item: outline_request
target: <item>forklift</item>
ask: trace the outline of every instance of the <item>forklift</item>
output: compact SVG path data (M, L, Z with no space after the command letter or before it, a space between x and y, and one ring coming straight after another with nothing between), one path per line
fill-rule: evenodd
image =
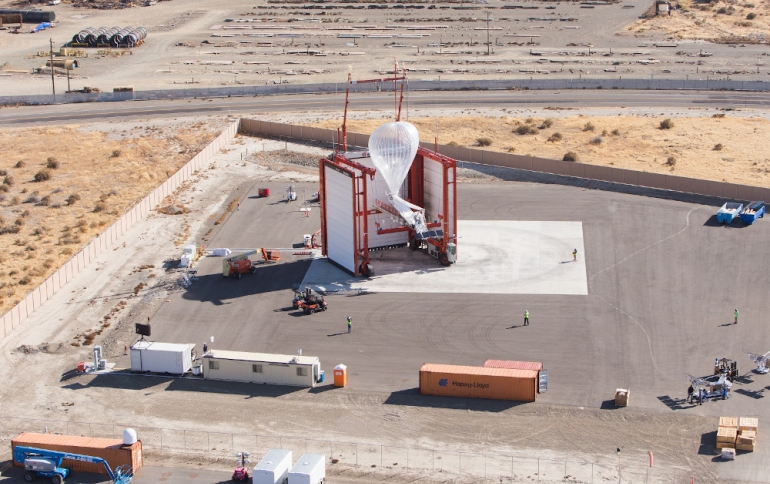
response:
M737 362L733 360L726 358L716 358L715 361L714 371L714 375L720 375L724 374L730 382L734 381L738 376Z
M326 311L328 307L326 302L323 296L317 295L312 293L312 289L308 286L304 292L297 292L292 302L293 309L302 309L305 314L309 315L319 311Z

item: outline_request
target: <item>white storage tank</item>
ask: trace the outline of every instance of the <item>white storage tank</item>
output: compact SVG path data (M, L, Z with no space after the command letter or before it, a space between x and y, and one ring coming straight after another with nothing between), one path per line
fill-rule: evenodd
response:
M191 371L192 363L192 352L195 344L178 344L155 342L150 342L142 340L132 345L130 353L131 365L131 370L147 372L176 374L181 375Z
M253 468L252 479L253 484L286 484L289 471L292 465L292 453L290 450L278 449L270 449L264 456L257 465Z
M288 484L321 484L325 479L325 456L320 454L311 454L307 453L302 455L294 466L290 471L288 477Z

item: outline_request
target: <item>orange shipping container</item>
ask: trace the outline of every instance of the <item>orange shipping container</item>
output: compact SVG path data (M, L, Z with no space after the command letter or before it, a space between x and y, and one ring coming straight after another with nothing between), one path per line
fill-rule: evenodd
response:
M436 364L424 364L420 371L420 394L430 395L481 398L530 402L535 401L537 392L538 372L533 370L527 370L463 366Z
M125 465L132 468L135 473L143 464L141 440L131 445L123 445L121 439L96 438L50 434L42 434L23 432L11 441L13 450L17 445L98 457L105 459L113 470L117 467ZM73 472L86 472L106 474L106 471L102 465L70 460L64 460L62 466L69 469ZM24 464L13 462L18 467Z
M532 370L539 371L543 370L543 363L537 362L516 361L498 360L488 360L482 365L486 368L504 368L513 369Z

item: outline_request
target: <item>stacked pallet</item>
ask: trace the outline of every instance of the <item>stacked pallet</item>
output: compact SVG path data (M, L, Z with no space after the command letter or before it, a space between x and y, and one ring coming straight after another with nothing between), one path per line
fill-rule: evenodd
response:
M755 450L758 427L758 419L753 417L741 417L739 421L738 432L736 440L736 450L753 451Z

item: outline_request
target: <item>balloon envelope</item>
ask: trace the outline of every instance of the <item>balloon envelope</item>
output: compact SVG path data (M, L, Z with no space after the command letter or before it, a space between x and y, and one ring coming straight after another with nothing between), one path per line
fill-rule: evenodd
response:
M406 176L417 151L419 143L419 135L415 126L407 122L389 122L379 127L370 136L368 146L373 163L385 180L391 192L396 195Z

